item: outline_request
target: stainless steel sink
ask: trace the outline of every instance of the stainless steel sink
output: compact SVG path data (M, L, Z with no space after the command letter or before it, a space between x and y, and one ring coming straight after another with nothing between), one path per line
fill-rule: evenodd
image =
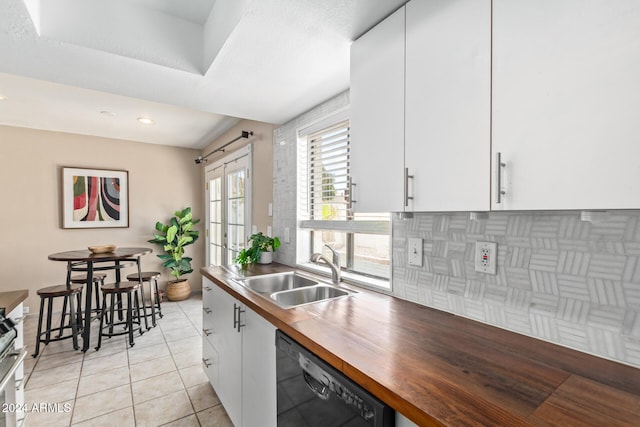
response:
M234 278L233 280L261 296L275 302L283 308L290 308L305 304L313 303L349 295L354 293L300 274L293 271L287 272L261 275L243 278Z
M317 285L273 293L270 297L280 305L286 308L288 308L310 303L322 301L348 295L351 294L345 290L329 285Z
M259 293L268 294L281 291L317 285L319 282L298 274L295 272L285 272L251 277L239 280L246 287Z

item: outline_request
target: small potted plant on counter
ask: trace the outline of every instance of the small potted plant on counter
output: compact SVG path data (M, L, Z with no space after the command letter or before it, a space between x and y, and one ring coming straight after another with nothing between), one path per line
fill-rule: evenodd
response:
M167 298L171 301L181 301L186 299L190 296L191 288L187 278L182 279L183 275L193 272L191 264L192 258L184 256L185 252L185 247L194 243L199 238L199 232L193 229L195 225L199 223L199 219L193 219L191 208L187 207L181 211L175 211L174 216L170 220L169 224L164 224L158 221L155 227L157 233L154 233L154 239L147 241L150 243L157 244L163 247L165 254L158 254L157 256L164 261L162 265L170 269L171 274L176 280L168 282L166 290Z
M257 262L260 264L270 264L273 260L273 254L280 246L280 241L278 237L270 237L260 232L251 235L248 240L251 242L251 247L257 255Z
M253 234L247 239L251 244L250 246L239 251L236 257L232 260L244 269L250 264L270 264L273 260L273 254L280 246L280 241L278 237L270 237L265 235L261 232Z

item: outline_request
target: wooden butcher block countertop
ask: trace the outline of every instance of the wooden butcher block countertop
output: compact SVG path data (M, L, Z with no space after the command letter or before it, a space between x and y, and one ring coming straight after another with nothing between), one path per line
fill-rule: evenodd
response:
M344 285L359 292L356 296L284 309L228 279L235 275L222 268L210 267L200 270L206 277L399 412L419 425L472 426L640 426L640 369L607 360L389 296ZM268 266L256 266L244 274L248 276L293 270L275 263Z
M27 299L28 295L28 290L24 290L8 291L0 292L0 308L5 310L5 314L7 315L13 311L18 305Z

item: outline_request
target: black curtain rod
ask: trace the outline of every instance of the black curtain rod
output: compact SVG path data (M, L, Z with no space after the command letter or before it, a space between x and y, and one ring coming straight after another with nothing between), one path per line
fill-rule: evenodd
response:
M251 131L242 131L241 135L232 140L204 156L199 156L195 160L195 164L199 164L206 160L209 156L217 152L224 152L226 147L240 139L245 138L249 138L247 137L252 136L255 134Z

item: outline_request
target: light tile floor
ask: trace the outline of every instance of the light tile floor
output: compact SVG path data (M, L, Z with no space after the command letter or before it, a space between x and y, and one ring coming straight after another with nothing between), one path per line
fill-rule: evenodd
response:
M135 346L129 348L126 335L104 339L101 350L96 351L98 321L92 322L92 345L86 353L74 351L70 340L55 342L41 348L39 358L26 357L25 366L26 383L25 394L26 407L30 409L24 427L91 426L185 426L228 426L232 425L202 369L201 361L202 347L202 303L200 294L193 294L190 299L180 302L166 302L162 304L163 318L158 320L158 326L140 335L135 333ZM35 348L37 315L29 315L25 321L25 341L31 354Z

